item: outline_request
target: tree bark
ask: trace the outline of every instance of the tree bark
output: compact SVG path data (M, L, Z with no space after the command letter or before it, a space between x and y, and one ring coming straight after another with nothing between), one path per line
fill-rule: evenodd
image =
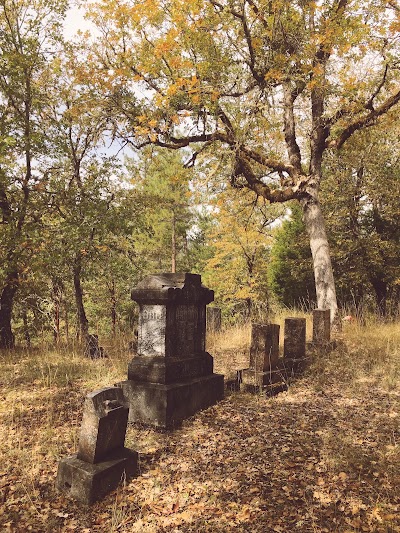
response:
M53 290L52 290L54 309L54 318L53 331L54 341L57 345L60 340L60 312L63 290L63 288L61 280L55 277L52 281L52 286Z
M65 318L64 316L65 322L65 338L67 345L69 342L69 320L68 303L67 299L65 299L64 304L64 308Z
M116 335L117 310L117 300L115 286L115 282L113 278L110 289L111 307L112 332L113 337L117 336Z
M77 309L78 325L78 335L83 342L88 334L88 322L85 311L83 300L83 292L81 282L81 274L82 268L81 263L81 259L79 256L75 258L73 269L73 276L75 296L76 305Z
M312 254L318 309L331 309L331 323L334 323L337 313L337 303L335 285L325 224L324 218L318 198L309 196L306 200L301 200L305 225L310 241L310 246Z
M13 348L15 344L15 340L11 325L13 301L18 288L19 277L17 271L13 270L8 275L4 284L0 299L0 348Z
M26 344L28 348L31 346L31 339L29 329L28 317L26 309L25 308L22 315L24 327L24 336Z

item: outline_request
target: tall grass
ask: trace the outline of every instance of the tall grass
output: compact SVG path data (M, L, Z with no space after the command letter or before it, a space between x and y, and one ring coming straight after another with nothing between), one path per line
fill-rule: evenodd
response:
M92 360L83 357L83 348L76 344L69 347L43 346L39 349L19 349L11 351L0 351L0 380L2 400L0 404L0 460L7 484L8 519L18 521L18 510L22 507L24 513L32 513L32 522L41 526L33 530L46 532L60 530L56 514L49 515L49 502L58 501L53 485L59 459L76 451L82 415L83 399L89 391L111 385L125 378L129 360L132 356L127 349L128 339L122 338L117 341L110 339L101 341L108 355L106 359ZM372 391L383 391L397 396L400 392L400 323L385 324L369 317L344 324L342 332L335 337L336 346L329 350L315 350L312 355L312 363L306 374L304 383L310 393L330 387L348 388L349 398L356 397L360 400ZM213 355L216 369L226 375L248 365L251 327L249 323L231 327L207 337L207 349ZM357 446L350 447L345 434L339 439L334 429L322 437L327 440L327 457L343 463L359 463L364 459ZM163 436L145 429L131 428L127 436L127 446L153 454L159 449ZM122 487L116 497L108 530L116 531L128 523L139 510L125 506ZM278 310L270 322L280 323L282 336L284 320L287 316L304 316L307 320L308 337L312 336L311 315L301 311ZM388 444L384 460L396 466L400 465L399 443L394 440ZM335 444L338 450L335 455L332 451ZM340 453L345 448L347 454Z

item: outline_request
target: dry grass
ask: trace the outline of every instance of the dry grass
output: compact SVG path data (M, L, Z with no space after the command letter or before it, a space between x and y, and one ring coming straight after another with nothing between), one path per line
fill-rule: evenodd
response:
M141 451L141 475L87 511L57 494L54 485L58 461L76 449L84 396L91 390L111 385L125 377L129 356L124 343L106 345L109 358L95 361L86 360L77 349L46 349L0 353L2 401L0 405L0 530L18 532L108 532L217 531L382 532L392 533L400 530L400 501L397 489L400 483L400 324L356 323L345 326L334 350L315 353L312 366L287 392L272 399L240 393L229 395L223 402L187 421L181 430L169 434L142 428L129 428L126 444ZM248 359L250 328L241 326L209 338L208 349L215 357L215 368L230 371ZM284 324L282 314L273 321Z

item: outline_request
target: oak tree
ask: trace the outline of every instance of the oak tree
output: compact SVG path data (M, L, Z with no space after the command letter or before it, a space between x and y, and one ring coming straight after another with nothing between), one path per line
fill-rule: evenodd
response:
M174 149L193 146L192 162L200 150L214 153L218 150L229 155L232 185L239 188L246 187L273 203L297 200L301 205L312 254L318 307L331 309L332 320L337 308L336 295L328 242L320 200L323 156L328 151L339 151L356 132L372 126L400 101L399 65L398 61L400 14L396 0L297 0L290 2L283 0L122 0L115 2L102 0L89 3L89 11L101 34L91 58L92 70L97 72L110 110L116 113L115 132L137 148L151 144Z

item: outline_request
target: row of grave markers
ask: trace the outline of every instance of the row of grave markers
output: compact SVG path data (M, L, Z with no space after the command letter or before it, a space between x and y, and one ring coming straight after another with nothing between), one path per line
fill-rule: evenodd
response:
M239 372L240 387L245 390L265 390L269 395L286 389L291 377L304 368L307 362L306 353L306 318L286 318L284 325L284 334L283 357L280 357L279 343L280 329L279 324L252 324L250 355L250 367ZM313 311L313 345L318 346L327 345L330 341L330 311L317 309Z
M206 305L214 300L214 292L201 285L201 276L194 274L167 274L147 276L132 292L132 298L140 305L137 355L129 363L127 380L108 388L92 392L86 397L77 455L62 459L59 464L56 485L59 490L88 506L116 488L124 477L129 478L138 474L138 452L124 448L128 420L168 429L176 427L186 418L222 399L224 395L224 376L213 373L213 358L205 350L206 324ZM284 356L279 359L279 324L253 325L250 355L250 368L242 371L242 385L276 389L287 372L294 372L304 365L306 353L306 319L290 318L285 321ZM322 344L330 341L330 311L315 310L313 342ZM213 329L220 328L220 312L215 311Z

